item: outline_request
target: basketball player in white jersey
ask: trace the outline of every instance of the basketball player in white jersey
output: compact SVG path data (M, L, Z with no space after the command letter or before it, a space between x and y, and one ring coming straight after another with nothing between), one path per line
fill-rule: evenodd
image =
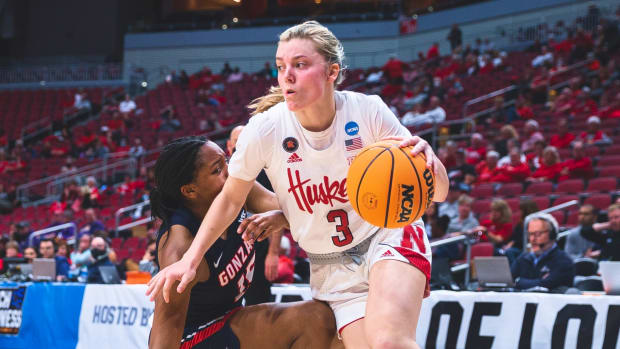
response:
M229 166L229 177L205 217L191 246L180 261L164 269L150 282L147 293L152 297L162 291L166 300L174 283L178 280L177 292L182 292L195 275L197 267L204 253L230 224L244 202L258 173L264 168L272 184L282 210L289 222L293 237L308 254L311 262L311 286L314 298L328 302L334 312L339 332L347 348L417 348L415 334L422 298L427 295L430 275L431 251L421 219L405 229L386 229L372 226L356 214L348 200L346 192L346 180L349 163L362 147L387 138L400 139L402 147L413 146L412 154L425 153L428 167L436 177L434 201L441 202L447 195L448 181L445 169L427 142L410 134L379 97L335 90L336 85L342 80L343 50L339 41L329 30L313 20L290 28L281 34L276 55L279 87L272 87L269 94L256 100L251 106L255 114L241 134ZM249 218L239 229L246 239L252 239L266 228L259 218Z

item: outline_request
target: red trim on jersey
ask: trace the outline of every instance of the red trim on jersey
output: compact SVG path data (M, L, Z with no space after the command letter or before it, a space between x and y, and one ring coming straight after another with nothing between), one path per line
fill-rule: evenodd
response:
M189 349L203 341L216 333L223 328L226 323L230 317L242 308L240 307L235 308L226 314L219 320L209 325L205 328L196 332L192 338L186 341L181 343L180 349Z
M338 332L341 337L342 333L342 332L345 328L353 323L365 318L365 316L364 316L357 319L353 320L346 324L341 327L338 331Z
M410 249L399 247L393 247L395 250L408 260L411 265L417 268L425 274L426 278L426 284L424 293L424 297L428 297L430 294L430 275L431 265L428 259L422 255Z

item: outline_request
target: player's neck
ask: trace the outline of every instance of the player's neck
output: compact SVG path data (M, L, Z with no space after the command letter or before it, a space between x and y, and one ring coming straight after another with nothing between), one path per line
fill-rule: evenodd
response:
M315 103L301 110L295 112L295 114L302 127L307 130L313 132L320 132L325 130L330 127L335 117L336 109L334 95L331 91L326 98L322 98Z

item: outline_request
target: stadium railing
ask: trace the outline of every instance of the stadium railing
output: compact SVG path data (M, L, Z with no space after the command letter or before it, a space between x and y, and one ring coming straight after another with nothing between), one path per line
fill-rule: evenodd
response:
M77 248L77 239L75 239L75 235L77 235L77 226L74 222L66 223L59 225L39 230L34 232L29 235L29 246L33 246L34 239L40 236L49 234L50 233L64 230L68 228L73 228L74 236L67 241L68 244L74 244L74 248Z
M146 199L146 201L120 208L115 212L115 227L114 231L116 236L118 236L118 233L123 230L132 228L152 221L152 216L146 217L126 224L120 225L121 215L127 212L134 212L138 210L142 211L145 207L150 205L150 201Z

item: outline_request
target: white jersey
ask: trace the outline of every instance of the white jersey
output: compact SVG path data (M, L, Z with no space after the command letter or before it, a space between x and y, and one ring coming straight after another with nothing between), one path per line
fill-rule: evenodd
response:
M336 114L331 126L323 132L311 132L303 128L293 112L289 111L284 101L264 112L252 117L240 135L229 165L229 176L248 181L254 180L263 168L272 184L282 210L289 222L293 237L303 249L311 253L320 254L343 251L356 245L380 229L363 220L350 205L346 191L346 179L350 163L357 153L364 147L390 136L411 137L410 133L398 120L379 96L371 96L349 91L335 92Z

